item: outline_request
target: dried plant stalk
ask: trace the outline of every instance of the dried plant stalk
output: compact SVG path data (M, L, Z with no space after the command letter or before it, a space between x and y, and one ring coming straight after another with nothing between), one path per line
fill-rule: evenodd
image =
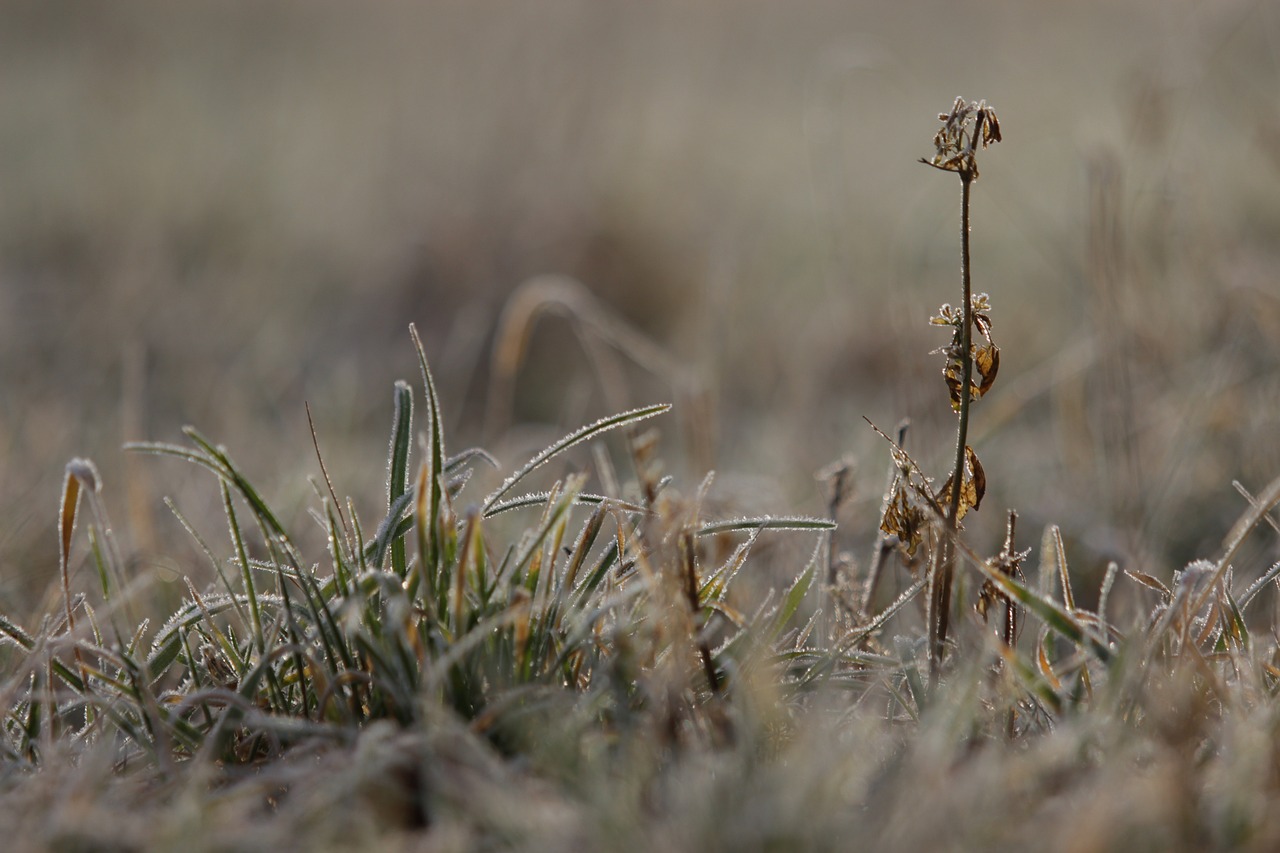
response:
M991 387L998 364L998 351L990 341L990 320L975 310L971 274L970 233L971 186L978 176L976 151L1002 139L998 120L985 101L967 102L958 96L950 112L938 116L944 124L934 137L935 157L920 161L940 170L958 173L962 184L961 207L962 300L959 317L944 304L941 315L932 322L952 325L956 330L951 347L947 347L948 367L944 370L958 418L955 460L951 476L939 499L945 501L946 530L931 562L929 589L930 674L934 681L949 631L956 542L960 520L968 505L978 507L985 478L967 441L971 401ZM973 382L975 360L972 331L977 324L989 343L976 357L984 380L976 389Z

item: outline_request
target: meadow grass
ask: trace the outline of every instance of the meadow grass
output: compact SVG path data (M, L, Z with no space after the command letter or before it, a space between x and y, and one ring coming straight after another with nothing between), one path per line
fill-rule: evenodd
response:
M928 687L929 630L918 619L923 579L874 614L863 611L845 573L828 575L820 542L789 585L745 610L732 582L755 569L753 547L773 529L798 537L828 536L832 522L800 517L704 519L701 488L688 497L658 471L643 424L669 407L647 406L595 422L552 444L483 496L467 494L474 466L492 464L481 449L448 454L435 385L419 344L421 388L395 384L384 516L370 528L328 488L317 488L312 523L324 533L325 553L310 558L223 448L191 429L186 444L138 444L131 450L178 457L211 475L224 505L227 543L206 547L219 582L203 591L189 582L185 604L155 628L136 614L148 597L127 579L92 462L69 463L61 507L64 602L30 629L4 617L3 819L22 849L369 847L397 849L916 849L921 845L1193 849L1267 847L1280 837L1270 803L1277 785L1275 692L1280 682L1274 630L1247 615L1280 568L1235 573L1238 548L1280 502L1278 479L1229 533L1223 553L1177 572L1172 586L1137 572L1108 574L1094 611L1076 605L1067 555L1056 527L1044 531L1037 584L1019 578L1012 526L1003 552L988 559L956 537L939 505L924 548L952 542L961 590L981 580L984 600L1023 615L1028 636L990 630L968 607L958 612L953 653ZM525 486L574 447L613 434L630 446L635 471L618 494L591 494L583 473L561 475L543 492ZM1131 581L1150 591L1151 611L1122 618L1107 612L1111 585ZM74 590L65 570L78 540L98 570L98 589ZM920 496L922 475L895 444L898 475ZM421 430L414 432L415 396L423 400ZM907 566L909 539L892 537Z
M663 472L655 429L672 408L663 402L626 410L576 429L481 491L492 456L446 434L440 393L415 329L419 381L393 385L383 507L371 521L337 493L313 427L318 472L309 528L290 529L225 447L189 428L182 443L134 443L129 451L177 458L212 480L227 535L208 542L174 505L216 579L203 587L188 578L183 602L161 622L144 578L131 577L92 461L67 464L59 509L58 603L30 621L1 616L0 819L17 849L727 849L1273 849L1278 843L1280 653L1274 616L1259 608L1280 567L1256 562L1245 543L1274 525L1280 478L1260 492L1214 552L1161 578L1114 562L1085 608L1061 529L1046 526L1035 549L1019 549L1013 511L1002 548L988 557L962 536L962 519L980 506L986 477L966 437L970 403L989 389L998 363L986 296L970 292L969 195L987 107L956 101L969 161L934 160L962 177L963 302L933 320L954 330L943 373L959 422L954 467L940 489L905 449L905 428L891 438L888 482L872 559L864 572L838 551L831 536L851 490L845 466L830 469L830 517L713 515L710 473L690 486ZM632 357L649 346L590 307L561 287L553 294L585 328ZM511 384L531 309L498 341ZM620 445L630 473L612 470L608 451L581 465L582 449ZM80 589L71 570L78 553L94 569L95 585ZM801 560L766 546L776 536L801 543ZM611 375L605 355L583 345L596 375ZM882 602L875 584L892 573L901 591ZM790 582L760 593L752 578L780 576ZM1116 585L1132 586L1125 609L1112 603Z

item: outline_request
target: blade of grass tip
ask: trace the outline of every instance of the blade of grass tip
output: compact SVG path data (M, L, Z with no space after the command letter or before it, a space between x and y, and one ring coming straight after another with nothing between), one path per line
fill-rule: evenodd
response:
M1280 562L1276 562L1246 590L1244 594L1239 597L1240 608L1243 610L1253 599L1258 594L1271 582L1280 576Z
M341 504L338 498L318 444L318 437L308 401L304 401L304 407L307 415L308 423L318 463L330 497L339 517L344 535L350 548L351 541L351 531L342 512Z
M358 574L363 575L368 569L368 555L364 546L364 539L361 525L353 501L349 498L347 507L352 526L354 539L356 544L355 552Z
M568 449L608 431L629 425L666 412L671 408L670 404L656 404L607 417L579 429L554 443L536 455L485 499L481 508L484 513L491 508L518 483L539 467L560 453Z
M1240 607L1234 598L1228 591L1224 590L1223 595L1226 605L1223 609L1222 618L1224 631L1237 641L1241 649L1248 651L1250 639L1250 634L1242 615Z
M759 538L761 530L757 528L750 533L745 541L740 544L723 564L708 574L703 580L699 593L699 600L708 604L721 600L727 592L728 586L744 564L750 551Z
M125 451L144 453L153 455L174 457L206 469L220 478L230 478L230 473L217 461L204 454L179 445L161 442L129 442L124 445ZM185 429L194 429L189 426Z
M87 459L75 458L68 463L65 470L59 522L60 546L59 558L65 613L69 632L74 632L75 628L69 574L69 562L71 543L77 517L82 478L94 476L94 469Z
M389 448L387 482L387 506L389 511L407 490L410 448L412 432L412 390L406 382L399 380L394 385L394 416ZM407 571L405 547L403 539L397 537L392 540L390 550L392 570L403 579Z
M480 447L471 447L448 458L444 463L444 471L451 476L457 475L463 467L474 460L483 461L495 470L500 468L498 461L487 451Z
M794 616L811 586L816 574L816 564L812 563L796 579L784 595L781 605L773 617L769 626L764 633L765 645L771 645L775 642L785 626Z
M1105 623L1106 619L1106 611L1110 595L1115 579L1119 572L1119 565L1114 561L1109 561L1100 589L1097 610L1098 617Z
M1048 534L1051 538L1052 544L1051 558L1056 566L1063 592L1063 602L1068 612L1074 612L1076 608L1073 592L1070 581L1068 567L1060 528L1056 525L1051 525Z
M418 358L423 383L426 406L425 412L427 444L424 455L429 463L430 478L427 482L430 490L427 517L433 519L438 518L443 500L441 481L447 466L442 423L438 395L421 340L414 325L410 323L410 332ZM431 555L438 559L438 553Z

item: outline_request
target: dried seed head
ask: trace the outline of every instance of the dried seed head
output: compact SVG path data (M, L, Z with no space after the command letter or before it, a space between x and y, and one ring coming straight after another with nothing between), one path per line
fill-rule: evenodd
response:
M976 180L978 176L975 154L978 148L985 148L1002 139L999 122L993 110L983 101L966 101L958 96L949 113L941 113L938 117L944 126L934 136L935 154L931 160L920 159L923 163L945 171L958 172L965 180Z

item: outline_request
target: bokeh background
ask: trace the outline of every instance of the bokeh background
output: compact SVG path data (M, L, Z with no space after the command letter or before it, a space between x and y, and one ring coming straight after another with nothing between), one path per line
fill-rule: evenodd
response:
M918 164L953 97L986 98L999 113L1006 141L983 154L974 197L975 289L991 293L1003 369L992 394L975 407L975 445L989 475L988 501L968 525L980 550L996 550L1005 506L1018 507L1030 542L1049 521L1063 526L1073 569L1088 577L1114 559L1164 578L1192 557L1211 555L1246 504L1232 481L1257 493L1280 468L1280 6L1267 2L890 2L718 0L700 2L130 3L16 2L0 6L0 608L23 613L56 576L56 510L64 465L74 455L96 460L121 542L138 570L188 571L194 548L159 500L171 494L211 539L220 535L216 488L194 468L121 452L127 439L178 440L186 423L225 443L271 501L303 525L316 467L303 404L309 401L334 484L376 520L394 379L417 375L407 324L417 323L441 388L452 448L485 443L508 465L570 428L620 407L671 399L678 410L662 423L668 469L688 492L714 467L714 499L727 510L822 513L821 467L845 455L854 459L855 496L842 513L841 545L860 553L875 531L888 454L863 417L887 430L910 417L909 448L926 468L945 476L953 427L935 350L947 334L927 322L940 303L958 301L959 181Z

